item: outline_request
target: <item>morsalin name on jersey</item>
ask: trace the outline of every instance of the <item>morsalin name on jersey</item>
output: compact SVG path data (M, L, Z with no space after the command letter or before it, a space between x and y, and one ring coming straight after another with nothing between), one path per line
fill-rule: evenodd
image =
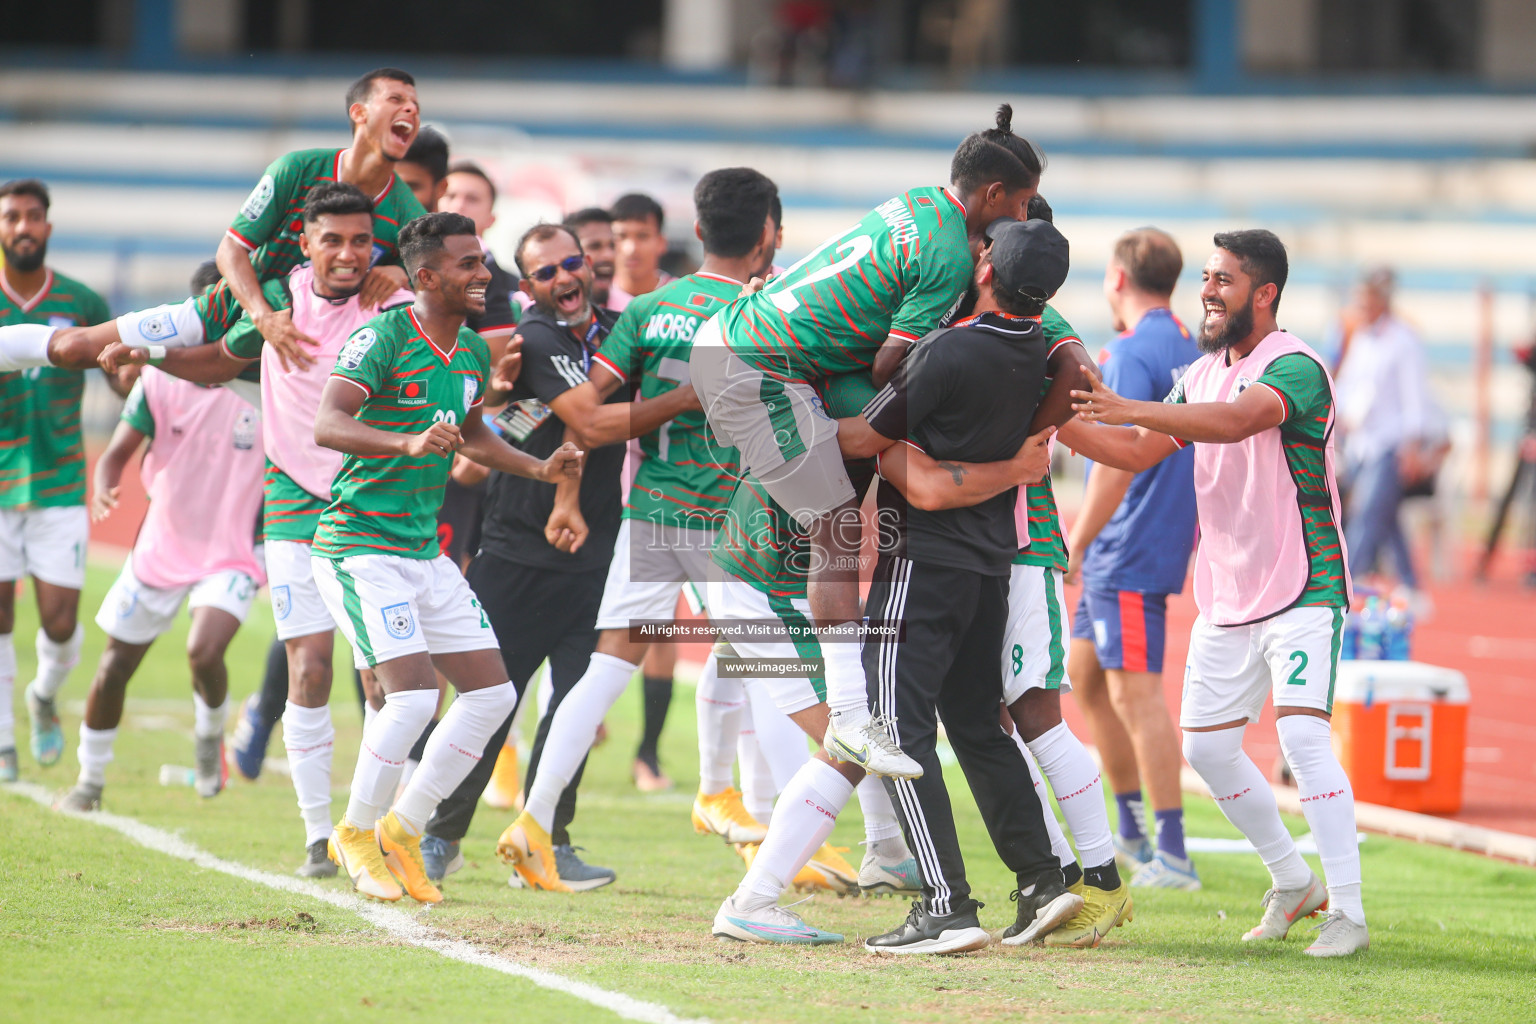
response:
M649 341L662 340L691 341L698 327L703 321L699 317L683 313L665 313L659 312L651 315L647 322L643 339Z

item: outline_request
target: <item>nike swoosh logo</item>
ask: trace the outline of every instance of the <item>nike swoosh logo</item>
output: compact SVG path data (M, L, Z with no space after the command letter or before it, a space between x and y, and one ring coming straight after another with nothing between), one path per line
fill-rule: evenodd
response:
M856 749L850 746L840 738L836 741L840 751L849 755L850 758L862 764L867 759L868 751L867 744Z

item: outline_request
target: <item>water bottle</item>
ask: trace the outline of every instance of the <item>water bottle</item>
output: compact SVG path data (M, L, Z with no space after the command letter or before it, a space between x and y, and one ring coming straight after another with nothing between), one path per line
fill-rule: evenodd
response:
M1359 614L1352 610L1346 612L1342 633L1340 660L1354 660L1358 657L1360 622Z
M1360 618L1357 656L1361 660L1382 660L1385 655L1384 645L1386 624L1384 615L1376 596L1368 597Z
M185 786L190 787L196 785L196 773L193 768L169 764L163 764L160 769L159 781L161 785L166 787Z
M1384 657L1388 660L1403 661L1411 661L1411 642L1413 627L1413 618L1411 612L1406 606L1395 603L1386 616L1387 628Z

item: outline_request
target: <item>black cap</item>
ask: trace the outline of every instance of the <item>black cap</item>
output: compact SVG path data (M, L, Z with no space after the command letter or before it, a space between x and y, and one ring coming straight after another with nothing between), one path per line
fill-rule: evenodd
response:
M984 232L991 244L990 261L994 269L994 292L1008 292L1023 299L1043 302L1051 297L1064 283L1070 264L1068 240L1050 222L1042 220L1017 221L1011 218L1000 218L988 225Z

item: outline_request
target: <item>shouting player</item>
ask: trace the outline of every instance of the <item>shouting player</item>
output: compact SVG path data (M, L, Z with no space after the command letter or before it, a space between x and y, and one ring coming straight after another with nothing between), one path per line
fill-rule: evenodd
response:
M1202 354L1162 402L1126 400L1097 380L1089 392L1074 392L1082 419L1063 428L1062 440L1095 461L1138 473L1193 442L1198 525L1193 591L1200 614L1192 630L1180 717L1184 756L1208 785L1223 813L1253 844L1273 876L1261 921L1244 940L1283 940L1296 920L1332 906L1307 954L1323 957L1347 955L1368 948L1352 788L1331 747L1330 720L1343 622L1350 590L1333 459L1334 396L1331 378L1312 348L1277 327L1276 312L1289 269L1284 245L1268 230L1220 232L1202 274L1203 317L1197 337ZM1326 889L1306 865L1284 825L1265 777L1242 750L1243 728L1258 718L1267 694L1273 698L1281 747L1291 766L1328 882ZM1093 424L1133 424L1136 430L1114 430Z
M262 285L268 307L286 314L295 328L316 341L310 363L284 370L276 347L266 344L253 316L247 312L218 344L167 350L159 365L169 373L206 384L229 381L259 359L262 367L263 443L267 461L264 509L265 557L277 634L288 652L288 694L282 715L285 749L305 831L306 858L297 871L304 877L326 877L336 871L325 850L332 828L330 780L335 733L329 709L335 624L317 589L310 555L320 516L332 497L331 483L342 463L341 454L314 444L313 425L323 389L347 339L371 318L360 296L373 250L373 205L359 189L346 183L326 182L311 189L304 204L300 252L309 261ZM148 352L117 345L102 355L105 363L144 361ZM401 290L381 302L386 310L411 303L411 292Z
M345 453L316 537L311 561L323 600L353 645L357 663L374 669L385 696L385 705L365 729L346 814L333 833L330 852L361 894L396 901L404 890L422 902L439 902L442 895L426 876L419 845L421 831L439 801L467 775L487 741L515 707L517 693L503 666L494 633L458 567L440 552L436 532L436 511L456 451L497 470L551 482L580 473L582 453L564 445L545 461L507 446L480 418L489 369L486 344L463 324L466 316L482 309L489 276L472 220L442 212L419 218L401 230L401 250L416 293L415 304L378 315L349 339L322 394L314 429L317 443ZM420 766L387 814L406 756L438 705L434 665L459 692L429 741Z
M916 777L921 768L898 749L880 723L871 724L855 628L861 617L857 576L860 533L853 490L838 450L836 424L827 417L810 382L827 375L872 368L876 385L884 384L910 343L930 332L966 292L974 265L970 240L1000 216L1023 219L1043 166L1038 150L1010 130L1011 107L999 109L997 127L965 138L952 159L950 187L917 188L885 202L845 233L829 240L754 295L731 306L698 332L692 354L693 382L715 435L739 449L742 465L809 530L811 551L808 597L816 628L822 633L831 721L826 741L829 752L877 774Z
M116 508L122 470L147 437L151 443L141 473L150 504L130 554L95 619L109 638L89 691L80 729L80 774L76 786L60 800L60 806L77 812L98 809L129 682L155 639L167 631L185 600L192 622L186 646L194 690L195 786L201 797L218 795L228 775L222 750L228 691L226 652L265 579L254 543L261 510L262 455L259 413L232 390L199 386L147 367L130 394L108 447L96 464L92 513L100 521Z
M64 742L55 707L55 696L79 658L83 633L77 621L80 590L84 583L89 520L85 505L84 458L80 420L83 374L34 361L27 369L6 367L1 346L0 371L0 782L17 779L12 697L16 664L12 637L16 580L32 576L41 626L36 638L38 675L26 692L32 724L31 752L39 764L52 765L62 757ZM0 185L0 249L5 261L0 273L0 326L0 331L46 332L101 323L110 317L105 301L83 284L56 272L46 265L50 196L44 183L30 178Z
M323 148L291 152L272 163L246 199L220 243L216 260L223 280L203 294L183 302L129 313L92 328L57 329L59 325L0 327L0 368L52 365L84 368L114 342L149 348L158 358L163 348L184 347L217 340L247 312L264 338L278 349L285 369L293 360L303 366L311 360L302 347L315 342L295 327L286 311L273 309L263 293L263 283L284 275L303 259L299 240L304 202L313 185L335 181L350 182L372 198L374 246L361 297L365 306L374 307L407 283L395 252L399 227L425 211L395 174L395 163L406 155L420 127L419 108L413 78L399 69L379 68L364 75L349 87L345 101L354 136L347 149Z

